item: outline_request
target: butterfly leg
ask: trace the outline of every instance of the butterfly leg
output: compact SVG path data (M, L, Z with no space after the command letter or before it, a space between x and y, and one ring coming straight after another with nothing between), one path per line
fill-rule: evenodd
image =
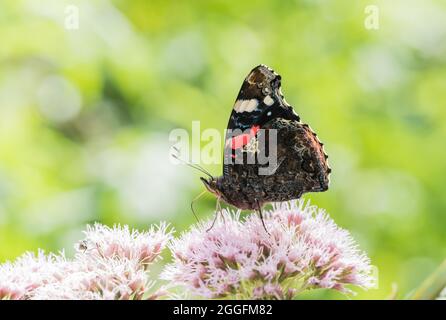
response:
M217 199L217 207L216 212L220 214L222 218L223 222L224 224L225 222L225 217L221 207L221 201L220 203L221 198L219 196Z
M255 201L257 206L257 210L263 226L267 234L270 235L270 234L267 229L264 221L261 207L258 200L256 198Z
M214 226L218 217L219 213L220 215L221 213L224 220L224 217L221 211L220 198L219 196L217 199L215 214L214 219L211 225L206 231L207 232L211 230Z
M191 209L192 212L197 222L199 222L199 220L196 214L194 209L194 205L195 201L196 201L207 191L204 191L201 193L193 199L190 205Z

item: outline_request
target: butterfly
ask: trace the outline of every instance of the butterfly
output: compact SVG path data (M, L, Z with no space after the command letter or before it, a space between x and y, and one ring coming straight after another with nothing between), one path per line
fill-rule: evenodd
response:
M258 211L263 223L262 208L267 203L287 201L300 198L304 193L327 191L329 184L329 176L331 172L323 146L316 134L307 124L302 123L292 106L287 103L281 91L281 76L265 65L259 65L253 69L244 80L236 100L227 126L228 130L225 139L225 152L222 176L216 177L201 178L207 190L215 195L218 199L238 208ZM270 163L261 163L255 159L257 155L269 148L268 143L264 143L263 147L258 145L261 139L269 141L266 136L275 131L275 166L267 173L261 173L260 169L268 167ZM254 161L247 162L248 156L253 156Z

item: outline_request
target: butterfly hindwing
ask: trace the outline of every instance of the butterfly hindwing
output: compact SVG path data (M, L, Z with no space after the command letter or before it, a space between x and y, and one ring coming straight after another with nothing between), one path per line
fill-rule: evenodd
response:
M328 165L327 156L324 151L322 143L318 139L316 135L308 125L293 120L279 119L274 119L265 125L266 130L277 130L277 160L278 166L272 175L259 175L257 182L261 184L265 192L265 196L263 200L269 202L285 201L298 198L304 193L309 192L318 192L327 190L329 182L329 175L331 171Z

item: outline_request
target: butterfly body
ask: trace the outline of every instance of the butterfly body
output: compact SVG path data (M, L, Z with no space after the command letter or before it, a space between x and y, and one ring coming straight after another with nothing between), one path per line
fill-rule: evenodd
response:
M260 210L265 203L286 201L300 198L305 192L319 192L328 190L330 169L327 160L323 145L308 125L301 122L299 117L285 100L280 89L281 77L270 68L260 65L252 70L243 83L232 112L228 125L228 132L226 137L223 175L216 178L212 177L208 179L201 178L207 189L223 201L240 209ZM276 134L275 146L276 164L268 173L261 173L261 169L268 167L272 163L246 162L248 155L256 155L269 149L271 143L267 137L273 130ZM243 157L241 163L234 160L241 156ZM267 141L261 145L259 141ZM265 139L261 140L262 134Z

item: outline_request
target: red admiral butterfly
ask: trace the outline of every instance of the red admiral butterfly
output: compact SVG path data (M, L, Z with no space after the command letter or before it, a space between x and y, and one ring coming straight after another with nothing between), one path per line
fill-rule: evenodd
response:
M328 190L330 169L327 161L328 155L324 152L323 145L308 125L300 122L300 118L285 100L281 90L281 76L265 65L259 65L250 72L243 83L235 103L229 120L225 146L225 157L223 175L219 177L201 178L208 191L216 195L218 199L223 201L240 209L258 210L263 223L261 209L265 203L286 201L300 198L305 192L320 192ZM271 174L259 174L259 169L266 166L255 162L250 164L235 161L237 152L243 154L246 162L246 154L256 154L260 152L258 142L262 132L267 135L274 129L276 133L276 166ZM265 144L264 149L268 149L269 145Z

